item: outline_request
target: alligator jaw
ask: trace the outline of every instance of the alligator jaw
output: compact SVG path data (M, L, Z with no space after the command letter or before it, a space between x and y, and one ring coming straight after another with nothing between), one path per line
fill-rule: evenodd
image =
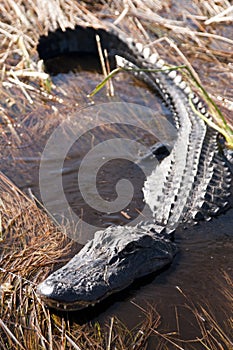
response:
M74 302L68 302L64 300L56 300L56 294L54 297L52 292L53 288L52 283L51 286L49 281L48 283L46 279L45 281L38 285L37 289L37 293L39 297L45 304L51 308L56 309L62 311L75 311L80 310L86 308L91 305L89 303L81 302L82 301ZM91 304L93 306L99 301L94 301L96 302ZM51 291L51 295L49 291L49 289Z
M42 300L51 307L64 310L79 310L95 304L110 295L127 287L136 279L156 271L171 263L176 252L176 245L161 235L157 235L148 231L143 227L130 227L126 226L118 227L110 227L103 231L96 232L94 239L85 245L85 247L64 266L49 276L45 281L38 285L37 292Z

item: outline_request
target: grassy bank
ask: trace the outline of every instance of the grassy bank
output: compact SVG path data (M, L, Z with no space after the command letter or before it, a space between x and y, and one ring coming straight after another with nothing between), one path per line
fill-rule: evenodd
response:
M36 48L39 37L59 27L64 28L87 23L99 25L105 20L113 22L136 39L157 50L162 57L172 65L186 65L221 110L229 124L232 125L233 98L232 81L233 71L232 6L229 1L200 1L196 0L174 4L170 1L148 1L136 0L116 1L80 2L65 0L60 2L53 0L45 2L38 0L23 1L3 0L0 5L0 36L1 40L0 63L1 76L0 87L1 98L0 105L0 144L3 168L5 159L10 159L10 166L5 170L9 176L25 181L24 170L26 163L22 159L19 167L18 160L25 151L28 157L40 157L41 149L36 149L37 140L46 138L66 113L70 102L68 93L52 83L51 79L43 70ZM96 322L87 322L81 325L73 321L72 315L56 314L49 310L38 300L35 290L37 283L45 278L54 268L64 264L75 252L78 246L62 233L62 229L54 225L48 216L37 204L33 198L26 195L4 175L0 173L0 235L1 243L0 284L1 300L0 323L0 348L4 350L9 349L133 349L147 349L152 340L158 349L232 349L231 329L232 319L232 280L230 274L223 271L219 277L219 289L225 301L225 319L218 319L206 304L194 303L183 290L179 290L183 298L183 306L193 321L194 337L187 339L183 336L180 320L180 306L173 309L177 322L175 328L169 329L166 325L166 315L159 315L153 306L142 310L142 322L134 329L129 329L115 316L106 321L106 325L100 325ZM16 165L21 169L22 173L15 174ZM215 120L222 126L221 121Z

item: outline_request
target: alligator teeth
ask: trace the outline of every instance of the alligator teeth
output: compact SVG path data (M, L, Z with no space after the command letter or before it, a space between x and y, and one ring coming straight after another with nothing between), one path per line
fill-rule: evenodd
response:
M157 62L157 66L158 68L162 68L164 64L165 63L163 59L159 59Z
M149 58L150 62L153 64L157 61L158 57L158 54L157 53L153 53Z
M149 47L145 47L143 50L143 55L145 59L149 59L148 58L150 55L150 48Z
M141 43L137 42L135 45L137 50L138 50L139 53L141 53L143 49L143 45Z

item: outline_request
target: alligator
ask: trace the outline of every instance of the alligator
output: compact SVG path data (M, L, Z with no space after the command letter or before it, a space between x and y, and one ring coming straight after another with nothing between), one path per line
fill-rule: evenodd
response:
M39 57L45 61L63 54L74 53L99 55L95 35L99 36L103 51L107 50L109 59L112 65L129 68L138 68L132 70L135 76L147 84L148 88L160 95L172 113L177 131L177 139L169 155L165 157L146 179L143 190L145 201L153 213L150 222L142 222L134 226L113 226L96 232L93 239L88 242L66 265L54 272L38 285L37 292L40 298L50 307L63 310L80 310L101 301L113 293L121 291L130 285L134 280L155 272L171 264L177 251L177 247L173 239L174 233L178 226L183 226L187 227L202 220L208 220L227 208L231 182L231 175L225 160L219 152L217 132L208 126L204 122L191 107L190 98L197 111L211 118L205 105L189 85L176 70L169 70L165 63L156 52L151 52L149 47L133 41L120 31L110 25L106 28L83 27L78 25L73 29L68 29L64 32L58 29L54 32L40 38L38 45Z

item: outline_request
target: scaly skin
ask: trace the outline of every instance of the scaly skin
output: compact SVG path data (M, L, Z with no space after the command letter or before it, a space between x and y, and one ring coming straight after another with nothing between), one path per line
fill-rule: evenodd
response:
M170 264L176 252L176 246L167 238L161 235L154 235L149 229L136 227L117 226L115 227L110 227L103 231L99 231L95 234L94 239L87 243L81 251L63 267L49 276L47 279L38 286L38 291L40 295L47 304L58 309L77 310L96 303L107 297L109 295L125 288L132 283L135 279L146 275L164 267Z
M114 292L124 289L136 279L158 270L171 263L176 252L176 246L170 239L170 234L181 224L187 225L201 219L207 219L215 215L226 206L229 192L231 177L227 167L218 153L216 132L209 128L204 123L192 110L189 103L189 96L198 110L207 115L205 108L196 95L192 93L189 87L176 72L156 72L133 73L152 89L159 93L169 107L173 115L178 134L176 142L170 154L161 162L147 179L144 186L144 197L153 214L153 219L151 223L142 223L136 227L122 226L111 227L105 230L96 232L93 240L86 244L84 248L66 265L52 274L38 286L37 291L41 298L50 306L58 309L75 310L81 309L98 302ZM91 53L98 55L95 34L99 35L103 49L107 49L111 58L116 57L117 64L125 67L148 68L166 68L163 62L157 58L140 44L134 44L132 40L113 30L96 29L77 26L75 30L68 30L64 33L58 31L40 39L38 50L40 57L45 60L66 53L72 52Z

